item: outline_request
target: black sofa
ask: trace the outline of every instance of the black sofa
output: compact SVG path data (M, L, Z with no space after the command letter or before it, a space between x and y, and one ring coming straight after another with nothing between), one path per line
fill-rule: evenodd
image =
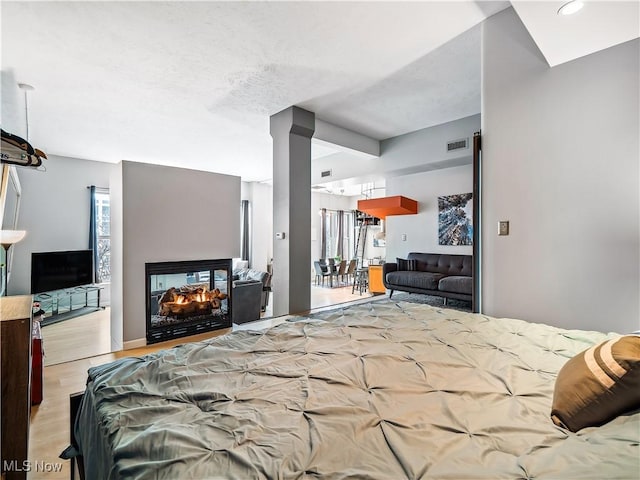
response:
M388 262L383 265L383 282L386 288L390 290L390 299L395 290L433 295L443 297L445 305L447 297L460 300L472 301L472 256L466 255L455 255L411 252L407 257L408 262L401 262L400 269L398 263Z

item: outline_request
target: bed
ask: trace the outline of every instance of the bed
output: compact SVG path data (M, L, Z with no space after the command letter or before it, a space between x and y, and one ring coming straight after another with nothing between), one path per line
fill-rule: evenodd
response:
M574 434L549 420L554 383L558 370L575 354L617 334L562 329L510 319L499 319L414 303L383 300L339 309L289 321L265 331L238 331L205 342L191 343L140 358L128 358L90 369L86 391L76 420L75 433L88 479L310 479L315 478L348 479L632 479L640 472L640 412L623 414L602 426L585 428Z

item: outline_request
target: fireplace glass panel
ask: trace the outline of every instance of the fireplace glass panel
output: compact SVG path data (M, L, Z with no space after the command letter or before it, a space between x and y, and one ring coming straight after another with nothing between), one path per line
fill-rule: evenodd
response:
M170 262L147 264L147 341L151 343L230 326L230 299L228 295L230 287L230 260L216 260L218 261Z

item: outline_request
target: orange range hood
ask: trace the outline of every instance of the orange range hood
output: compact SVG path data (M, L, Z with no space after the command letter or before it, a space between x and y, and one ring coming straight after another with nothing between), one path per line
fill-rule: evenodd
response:
M416 214L418 210L418 205L417 201L411 199L403 196L393 196L389 197L385 197L363 200L359 200L357 209L370 215L384 220L387 216L394 215L399 215Z

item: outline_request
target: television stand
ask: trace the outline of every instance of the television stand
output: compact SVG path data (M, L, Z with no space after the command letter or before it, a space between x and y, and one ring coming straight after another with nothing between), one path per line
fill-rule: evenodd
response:
M44 313L41 326L49 325L104 309L100 304L101 291L103 287L95 285L88 285L47 292L40 293L34 296L34 302L39 302Z

